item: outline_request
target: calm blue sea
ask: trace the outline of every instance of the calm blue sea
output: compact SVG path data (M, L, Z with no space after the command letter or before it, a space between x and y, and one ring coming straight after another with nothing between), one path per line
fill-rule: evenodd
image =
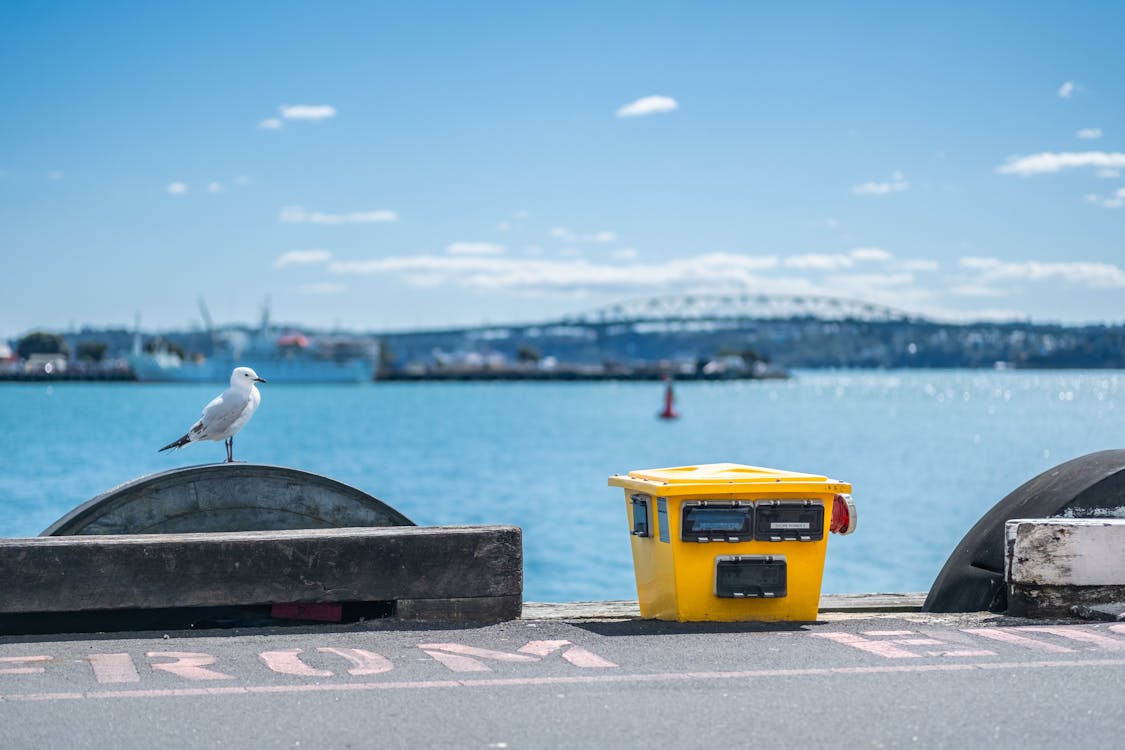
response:
M828 475L852 483L860 519L855 535L829 539L824 593L926 590L955 544L983 512L1022 482L1063 461L1096 450L1125 447L1125 373L1118 371L1014 372L946 371L810 372L788 381L677 384L677 403L684 417L671 423L655 419L663 389L656 383L567 383L373 384L342 386L264 385L262 408L235 441L235 458L318 472L366 490L421 524L511 523L524 528L526 600L553 601L635 598L623 493L606 485L607 476L628 470L727 461ZM184 433L218 385L61 384L0 384L0 536L34 536L68 510L118 483L168 468L221 461L225 454L221 443L194 444L179 452L158 454L156 449Z

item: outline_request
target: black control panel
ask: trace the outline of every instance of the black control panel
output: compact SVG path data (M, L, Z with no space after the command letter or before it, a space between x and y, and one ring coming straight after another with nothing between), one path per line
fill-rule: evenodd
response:
M787 596L787 563L784 555L742 555L740 556L719 556L715 558L715 595L724 598L779 598Z
M715 502L711 501L685 501L682 505L680 535L681 542L710 542L714 541L731 542L751 541L753 537L754 515L754 505L748 501Z

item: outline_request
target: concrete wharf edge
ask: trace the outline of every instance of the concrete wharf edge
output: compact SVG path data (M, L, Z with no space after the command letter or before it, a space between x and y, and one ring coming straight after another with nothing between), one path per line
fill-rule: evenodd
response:
M613 600L609 601L557 602L523 602L522 620L588 620L611 619L640 619L639 603L634 600ZM844 615L919 613L926 596L926 592L905 593L874 593L821 595L819 611L822 615L846 614Z
M0 540L0 614L47 613L297 603L330 603L395 601L398 617L460 621L499 621L519 617L522 598L522 531L515 526L475 526L471 527L386 527L174 534L74 536Z

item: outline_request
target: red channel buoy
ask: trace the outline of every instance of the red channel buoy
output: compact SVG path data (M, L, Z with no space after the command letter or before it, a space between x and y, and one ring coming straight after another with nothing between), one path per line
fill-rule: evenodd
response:
M665 383L665 388L664 409L658 413L658 417L662 419L675 419L680 416L679 412L674 408L674 393L671 379L666 376L663 379Z

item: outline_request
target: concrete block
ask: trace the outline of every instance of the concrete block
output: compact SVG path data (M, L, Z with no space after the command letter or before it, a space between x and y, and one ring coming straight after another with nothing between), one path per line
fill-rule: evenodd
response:
M1006 549L1005 566L1005 583L1008 588L1008 615L1033 617L1053 617L1071 614L1072 608L1125 600L1125 518L1048 518L1009 520L1005 526Z
M389 527L177 534L109 535L0 539L0 613L40 613L254 605L284 603L325 603L402 601L408 617L457 621L497 621L518 615L522 589L522 535L519 528L508 526L468 527Z

